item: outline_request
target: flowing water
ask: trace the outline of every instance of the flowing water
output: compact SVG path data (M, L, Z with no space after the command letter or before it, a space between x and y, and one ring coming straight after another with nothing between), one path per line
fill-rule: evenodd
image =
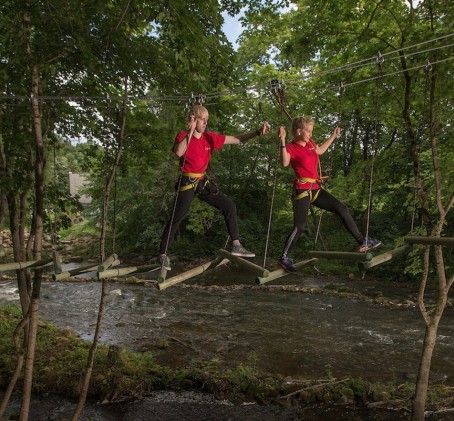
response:
M318 378L330 375L340 379L346 376L362 377L370 381L395 382L414 381L417 372L424 334L424 322L417 307L411 305L388 307L359 299L282 289L281 285L293 285L322 288L327 284L343 285L361 292L381 294L401 302L415 302L417 284L395 284L373 281L319 279L308 276L288 276L263 286L257 286L250 274L239 273L223 268L159 292L152 282L146 286L139 284L110 283L101 337L102 342L138 351L151 350L159 353L158 362L176 366L188 363L194 359L216 358L233 363L254 364L258 369L294 378ZM41 316L60 327L70 329L84 339L91 340L94 332L101 289L100 282L43 282L41 294ZM431 381L454 385L454 309L446 309L440 325L431 370ZM16 281L2 281L0 285L0 305L18 302ZM164 340L170 345L167 349L159 351L158 344Z
M215 356L225 361L249 363L253 361L260 369L294 378L321 377L328 372L335 377L360 376L373 381L403 381L415 378L424 334L424 323L418 309L414 307L389 308L357 299L282 290L277 284L323 287L329 281L306 277L288 276L273 285L256 286L250 275L234 273L227 269L160 291L153 286L112 283L108 285L108 297L101 338L102 342L137 350L154 349L159 341L165 339L172 345L165 353L175 358L175 364L199 357ZM101 285L97 282L43 282L41 296L41 316L61 327L69 329L88 341L93 337L99 303ZM454 385L454 310L446 309L441 322L433 360L431 380ZM334 282L358 289L380 290L386 296L414 299L415 285L409 284L396 286L365 281L338 280ZM16 282L0 282L0 304L18 303Z

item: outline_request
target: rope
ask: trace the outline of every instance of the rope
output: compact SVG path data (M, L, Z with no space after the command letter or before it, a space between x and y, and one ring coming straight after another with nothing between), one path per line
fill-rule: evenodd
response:
M277 184L278 162L276 159L276 165L274 171L274 178L272 194L270 208L268 225L266 238L265 245L264 255L263 266L264 268L266 265L266 260L267 258L269 241L271 228L272 216L274 208L274 204L276 188Z
M427 120L430 126L430 110L428 106L428 97L429 85L431 77L432 71L432 64L429 60L426 65L426 75L424 87L424 93L423 116L423 121ZM414 229L415 218L417 205L417 189L416 180L419 176L420 172L420 166L418 165L416 176L415 174L413 205L411 224L411 233ZM420 133L419 139L421 139L419 147L421 151L422 149L424 138L424 127L421 128ZM427 117L424 117L424 114L427 110ZM423 218L421 221L421 228L423 225Z
M375 160L377 143L378 139L379 122L379 103L378 99L379 89L379 83L381 79L382 68L384 61L383 55L378 51L377 58L378 72L379 72L376 85L375 106L374 136L373 137L373 148L371 164L369 186L368 198L365 239L367 243L369 233L369 229L371 212L372 202L372 188L374 172Z
M174 203L170 220L168 233L167 235L165 247L164 251L164 255L167 255L167 251L169 246L170 241L170 237L173 224L176 210L176 208L181 186L183 174L183 170L186 160L186 154L188 150L192 135L188 139L186 149L182 163L179 167L179 175L176 192L174 198ZM205 97L199 94L198 101L200 105L204 105ZM192 95L193 101L194 101L192 105L194 105L195 101L194 97ZM161 270L162 268L164 266L161 266Z

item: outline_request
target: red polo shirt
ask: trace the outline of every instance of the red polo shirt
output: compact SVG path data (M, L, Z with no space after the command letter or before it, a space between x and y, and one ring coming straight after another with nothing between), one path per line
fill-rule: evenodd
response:
M290 156L290 164L294 171L296 178L293 183L293 187L299 189L310 189L312 185L313 190L320 189L319 183L301 182L297 179L304 178L318 179L319 177L317 167L319 160L319 156L316 152L316 145L312 139L303 146L293 141L286 146L286 149Z
M204 132L198 140L195 136L191 136L186 152L180 159L180 167L183 172L198 173L204 173L207 168L213 152L215 150L221 149L227 136L212 132ZM180 142L187 136L187 131L184 131L177 134L175 140L175 144Z

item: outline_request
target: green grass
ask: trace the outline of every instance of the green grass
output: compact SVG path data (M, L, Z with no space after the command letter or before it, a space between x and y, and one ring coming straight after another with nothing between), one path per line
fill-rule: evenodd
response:
M156 364L155 357L152 352L134 353L118 348L100 345L97 351L89 391L89 398L99 400L112 400L130 397L140 397L154 390L196 390L210 393L220 399L228 399L235 403L254 401L264 404L280 402L281 398L291 394L291 400L301 405L315 403L335 403L362 404L367 401L380 401L399 402L399 406L409 407L411 397L414 392L414 385L410 383L397 386L393 384L370 383L363 379L335 379L328 373L326 378L315 380L296 380L289 383L282 378L261 372L256 367L256 360L261 357L252 352L245 362L232 366L219 358L202 361L194 361L188 366L173 369ZM90 343L75 336L72 332L58 328L42 321L39 326L34 368L33 387L35 393L48 393L57 394L70 398L77 398L81 381L84 371ZM12 338L13 332L22 315L18 308L10 306L0 307L0 388L5 389L15 366L16 356ZM434 408L454 404L454 389L443 385L431 385L429 405ZM158 352L167 352L165 348Z

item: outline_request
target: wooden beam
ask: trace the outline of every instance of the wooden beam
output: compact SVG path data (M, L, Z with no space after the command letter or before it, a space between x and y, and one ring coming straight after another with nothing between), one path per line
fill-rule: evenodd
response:
M113 254L110 256L101 263L98 268L98 272L102 272L106 270L110 267L111 267L113 262L116 260L118 260L118 256L117 254Z
M413 246L408 244L403 246L402 246L373 257L370 261L360 262L358 264L361 269L366 270L383 263L391 260L395 257L411 250Z
M229 259L224 259L220 256L212 261L208 262L168 279L161 282L158 281L157 287L159 290L163 290L171 286L182 282L188 279L214 268L225 264L229 262Z
M62 272L58 274L53 274L51 278L55 281L66 279L84 273L95 272L99 269L99 264L89 264L91 265L86 265L81 267ZM111 267L117 266L121 264L121 260L114 260L116 261L112 262Z
M269 282L273 280L275 280L284 276L292 274L292 273L287 272L282 268L281 268L271 272L270 273L266 278L262 277L258 277L256 278L256 282L258 285L262 285ZM305 267L314 265L318 260L317 258L312 258L310 259L301 261L294 264L294 266L297 270L301 269Z
M219 250L220 255L228 259L232 262L237 264L241 267L254 273L258 276L265 277L269 276L269 271L249 261L237 256L235 256L223 249Z
M13 262L11 263L1 264L0 267L0 272L7 271L24 269L29 268L29 269L41 267L46 265L52 262L54 260L51 258L46 258L38 261Z
M337 259L351 261L368 261L372 259L372 253L346 252L324 251L310 251L306 253L309 257L313 257L327 259Z
M155 264L153 265L135 266L131 267L127 267L115 269L110 269L100 272L98 271L97 275L98 279L108 278L122 276L127 275L133 273L140 273L149 272L156 269L161 266Z
M404 241L408 244L414 244L433 245L454 246L454 237L435 237L415 236L406 236L405 238L404 236Z

